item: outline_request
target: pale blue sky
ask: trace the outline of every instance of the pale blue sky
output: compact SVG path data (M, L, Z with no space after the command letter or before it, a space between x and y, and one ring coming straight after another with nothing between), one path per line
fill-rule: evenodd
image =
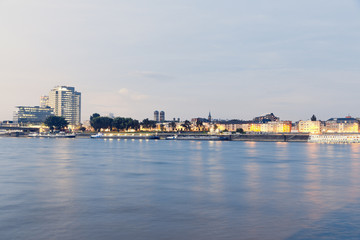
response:
M354 0L273 0L225 0L221 1L205 0L136 0L130 1L114 0L0 0L0 77L1 81L0 100L0 120L11 119L15 105L38 105L40 96L47 93L55 85L74 85L83 95L83 121L94 112L105 114L111 112L118 116L130 116L141 120L147 117L151 118L154 110L164 110L168 119L179 117L183 119L200 116L206 117L210 109L214 118L233 119L249 119L264 113L273 112L284 120L309 119L313 113L323 120L348 115L360 117L360 111L358 98L360 85L360 3Z

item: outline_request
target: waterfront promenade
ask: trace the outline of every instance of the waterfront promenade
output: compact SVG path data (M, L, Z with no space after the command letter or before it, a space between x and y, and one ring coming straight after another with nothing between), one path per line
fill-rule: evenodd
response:
M207 140L214 140L210 137L219 137L219 140L236 141L254 141L277 142L307 142L309 138L309 134L216 134L212 135L201 133L193 133L189 132L181 133L173 133L169 132L165 133L157 133L152 132L148 133L118 133L103 133L101 138L110 139L156 139L165 140L174 136L178 136L183 137L182 140L187 138L190 140L198 139ZM3 134L3 136L22 137L27 137L28 135L24 133L15 132L17 133L13 133ZM89 138L96 133L79 133L75 136L78 138Z

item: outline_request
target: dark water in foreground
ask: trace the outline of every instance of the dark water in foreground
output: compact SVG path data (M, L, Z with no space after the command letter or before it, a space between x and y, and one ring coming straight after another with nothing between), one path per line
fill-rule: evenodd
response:
M71 139L40 139L0 138L0 239L191 239L360 239L360 145L324 145L301 143L208 142L176 141L162 141Z

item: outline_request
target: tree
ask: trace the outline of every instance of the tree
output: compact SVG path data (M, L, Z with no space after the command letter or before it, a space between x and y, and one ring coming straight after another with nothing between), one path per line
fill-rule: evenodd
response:
M112 128L112 125L113 119L108 117L96 117L92 119L90 123L91 123L91 125L95 130L96 131L100 131L102 129Z
M95 113L91 115L90 118L90 123L91 127L92 127L96 130L94 131L99 131L101 128L101 120L95 120L97 119L101 116L99 115L101 114Z
M172 130L173 132L176 128L176 123L173 121L169 123L169 126Z
M90 121L91 121L95 118L100 117L100 114L96 113L92 114L90 117Z
M144 119L141 123L141 125L145 128L155 128L156 126L156 121L149 120L147 117L146 119Z
M196 127L197 127L200 132L203 127L203 122L199 119L197 119L196 122Z
M137 131L140 129L140 124L138 120L133 120L132 124L133 124L132 128Z
M140 127L139 121L131 118L130 118L117 117L113 119L113 124L112 122L113 127L117 129L117 131L122 131L130 129L138 130Z
M99 117L101 120L101 124L103 129L110 129L110 130L112 129L112 125L113 119L109 117Z
M92 128L93 127L95 131L100 131L101 127L102 129L101 117L97 117L93 118L90 122Z
M311 121L316 121L317 119L315 115L313 115L312 114Z
M160 130L163 131L165 130L165 128L164 124L160 124Z
M180 125L185 128L186 131L190 131L191 129L191 125L190 121L186 120L183 124Z
M117 131L124 130L126 128L125 123L125 119L121 117L117 117L113 119L113 127L117 129Z
M127 130L133 128L133 124L134 120L131 118L126 118L124 119L125 125L125 129Z
M244 134L245 133L243 129L241 128L237 128L236 131L237 133Z
M61 130L68 126L69 123L66 121L64 117L58 116L50 116L45 120L44 124L49 127L52 132L54 129L59 130Z

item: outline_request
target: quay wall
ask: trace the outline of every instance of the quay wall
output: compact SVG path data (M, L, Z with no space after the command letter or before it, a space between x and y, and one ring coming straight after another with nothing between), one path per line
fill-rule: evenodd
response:
M214 135L217 136L226 137L231 141L252 141L275 142L309 142L309 134L232 134L230 135ZM150 139L154 136L160 139L165 139L172 136L177 135L176 133L159 133L157 134L148 134L146 137L146 134L134 134L122 135L118 136L115 134L112 136L106 136L103 138L126 139ZM27 134L16 132L18 133L5 134L1 134L1 136L6 137L26 137ZM197 137L204 136L210 136L206 134L186 133L182 133L179 135L184 137L189 136ZM87 138L96 133L80 133L75 137L80 138Z
M231 135L231 140L234 141L257 141L276 142L308 142L309 138L309 134L242 134L236 135Z

